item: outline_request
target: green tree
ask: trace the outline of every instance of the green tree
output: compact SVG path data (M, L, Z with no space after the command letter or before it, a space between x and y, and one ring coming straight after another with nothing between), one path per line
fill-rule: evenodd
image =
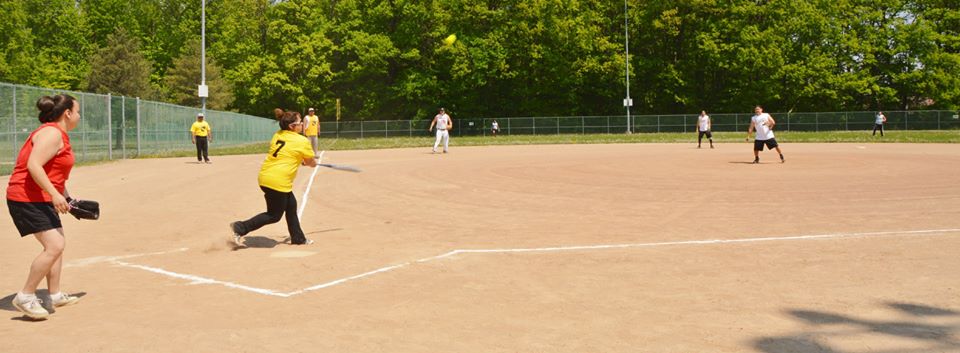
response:
M149 99L156 98L155 89L151 84L149 78L151 71L151 63L139 50L139 40L127 33L126 29L121 28L108 36L106 46L97 51L90 60L92 68L85 84L88 90L99 93L108 93Z
M180 105L196 107L201 106L201 100L198 95L197 89L201 79L201 48L199 40L188 43L181 55L174 59L173 66L168 70L164 80L167 101ZM208 59L206 66L206 83L209 88L209 96L206 101L208 108L216 110L226 110L231 106L233 99L232 86L221 76L221 68L212 60Z

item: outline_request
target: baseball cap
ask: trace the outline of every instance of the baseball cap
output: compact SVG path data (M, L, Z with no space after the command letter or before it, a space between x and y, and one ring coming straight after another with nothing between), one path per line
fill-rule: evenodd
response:
M197 116L198 117L204 117L204 114L201 112L202 113L198 113Z
M311 107L307 110L310 111L315 111L315 109Z

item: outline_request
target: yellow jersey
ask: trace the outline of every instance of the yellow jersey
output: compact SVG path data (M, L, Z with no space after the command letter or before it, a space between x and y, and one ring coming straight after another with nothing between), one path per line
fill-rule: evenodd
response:
M208 135L211 130L210 125L205 121L198 121L193 123L190 130L194 136L200 137L204 137L208 136Z
M258 176L259 185L281 192L291 192L298 169L304 159L313 158L314 154L311 144L307 138L293 131L287 130L279 130L273 137L270 143L269 149Z
M317 136L319 132L319 117L315 115L307 115L304 120L308 123L304 128L304 135L309 136Z

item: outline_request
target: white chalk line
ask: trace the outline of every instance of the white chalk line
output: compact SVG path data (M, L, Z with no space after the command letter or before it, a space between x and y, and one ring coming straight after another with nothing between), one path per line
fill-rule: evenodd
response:
M99 256L73 260L69 261L62 266L65 267L80 267L98 263L111 262L117 260L148 256L169 254L171 253L187 251L189 248L181 248L172 250L158 252L135 254L116 256Z
M599 250L669 246L729 244L781 241L815 240L899 236L930 236L946 233L960 233L960 228L947 229L846 233L776 237L760 237L752 238L699 240L599 245L528 248L474 249L458 249L439 255L423 258L408 262L383 267L378 269L289 292L283 292L212 279L188 274L183 274L154 267L146 266L120 261L119 257L108 261L117 265L139 269L175 278L188 280L193 284L214 284L255 293L279 297L289 297L338 285L348 282L418 264L446 258L459 254L523 253ZM164 254L183 250L175 250L153 254ZM133 256L144 256L144 254Z
M299 210L297 212L298 219L302 220L302 216L308 201L308 196L313 184L316 175L320 167L315 167L311 175L308 183L302 196ZM325 151L321 151L317 159L317 163L322 163L323 153L324 155Z

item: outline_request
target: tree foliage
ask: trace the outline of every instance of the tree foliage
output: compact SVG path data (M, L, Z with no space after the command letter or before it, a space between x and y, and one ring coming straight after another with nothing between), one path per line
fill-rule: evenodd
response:
M150 84L151 62L143 56L139 50L140 46L138 38L131 36L125 29L121 28L107 37L106 46L98 50L90 60L92 69L87 78L87 90L98 93L111 93L117 95L121 95L145 98L155 98L155 88Z
M760 104L772 110L960 109L960 5L954 0L628 0L628 13L618 1L582 0L207 0L208 68L221 69L222 81L207 80L212 92L211 105L266 116L274 106L301 110L314 105L323 115L333 116L338 97L346 119L426 119L441 105L463 117L622 114L625 94L624 19L629 22L630 92L636 113L735 112ZM5 19L0 25L0 80L71 89L85 89L84 76L100 83L121 65L117 55L130 55L146 73L148 84L136 83L138 89L156 88L167 101L199 105L194 93L199 81L196 41L200 31L200 2L193 0L0 0ZM123 51L109 40L122 31L141 44ZM118 93L122 82L116 81L95 87ZM441 41L452 33L459 39L450 46Z

